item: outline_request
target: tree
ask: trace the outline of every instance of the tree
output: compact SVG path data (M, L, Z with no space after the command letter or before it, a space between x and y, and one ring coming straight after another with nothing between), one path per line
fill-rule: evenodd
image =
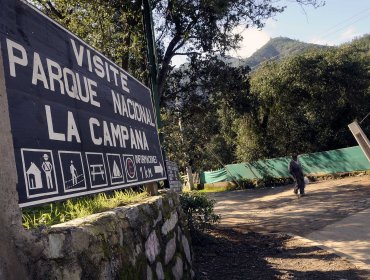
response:
M172 69L171 64L172 58L177 55L192 57L202 56L206 54L218 54L223 55L230 49L237 48L242 38L233 32L238 25L264 27L264 21L278 13L283 12L285 7L278 5L280 1L270 0L171 0L152 0L152 4L155 23L160 66L158 78L159 93L161 97L165 89L166 79ZM92 45L136 76L144 78L145 46L141 8L141 0L126 1L116 0L105 1L101 0L29 0L52 17ZM303 5L312 5L317 7L325 3L320 0L294 0Z
M28 0L49 16L61 24L101 52L106 56L126 70L147 84L146 47L141 10L141 1L101 0L96 1L88 0Z
M238 130L230 117L235 120L244 115L253 128L248 130L255 132L255 143L267 141L263 147L273 147L266 138L269 121L270 109L267 105L265 111L258 109L257 105L264 105L264 100L257 95L250 95L245 69L233 69L222 64L218 58L223 57L230 50L238 47L241 37L233 31L240 25L263 27L265 20L283 11L285 7L280 5L281 1L268 0L152 0L160 67L158 78L159 92L166 116L167 121L179 119L187 135L193 134L189 143L182 145L190 155L186 161L190 161L196 157L196 148L204 151L222 153L222 160L229 162L234 160L236 144L232 139L237 137ZM141 0L126 1L114 0L28 0L37 4L39 8L82 38L148 85L146 56L141 7ZM170 63L175 55L188 56L189 62L188 69L183 68L181 72L175 71ZM311 5L318 7L324 3L320 0L294 0L303 5ZM174 132L178 123L166 123L173 126L167 129ZM174 104L181 104L181 110L174 109ZM266 149L265 154L272 148ZM263 128L260 132L256 128Z
M240 129L244 130L244 135L239 134L237 151L239 158L247 157L243 152L241 145L252 147L250 151L246 151L258 157L269 157L284 156L295 152L304 153L341 148L356 143L346 126L356 118L360 119L370 111L369 72L369 54L363 49L354 44L326 50L312 51L277 62L267 63L251 75L251 95L256 105L245 117L246 121ZM253 141L247 142L245 134L249 135Z
M174 56L181 55L192 57L207 54L213 54L217 53L223 55L228 51L232 49L237 48L242 38L239 34L234 33L235 28L240 25L253 26L260 28L264 27L264 21L278 13L283 12L285 7L277 5L279 1L267 0L260 1L256 0L173 0L167 1L155 0L153 5L156 22L157 43L160 50L160 71L158 80L160 95L164 92L165 81L171 69L171 61ZM316 7L324 4L324 1L312 0L295 0L302 5L312 5Z
M165 142L165 148L169 158L176 158L182 167L192 162L196 170L221 168L223 163L228 163L235 160L234 153L236 135L234 129L234 120L248 109L248 87L248 77L249 69L245 67L234 68L216 57L207 57L202 60L195 60L191 63L179 69L175 69L170 75L163 97L165 103L164 110L164 131L170 140Z

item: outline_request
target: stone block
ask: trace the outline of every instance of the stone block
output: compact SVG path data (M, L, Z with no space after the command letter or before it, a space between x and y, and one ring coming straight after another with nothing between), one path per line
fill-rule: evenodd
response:
M139 218L140 210L139 212L139 207L132 207L128 209L126 213L126 218L128 219L129 223L132 228L137 228L141 222Z
M156 267L156 271L157 279L160 280L164 280L165 278L165 277L162 264L159 262L158 261Z
M163 211L159 210L157 219L155 220L153 224L153 228L155 228L159 222L161 222L163 218L162 213L162 212Z
M96 264L100 263L105 257L105 252L102 244L100 243L102 242L96 242L98 243L93 243L89 248L88 253L89 251L89 257L93 263L94 262Z
M147 280L152 280L153 279L153 275L151 267L148 265L147 266Z
M162 227L162 233L165 235L169 234L167 233L173 230L176 225L176 224L178 221L178 215L176 211L173 211L171 214L170 218L166 220Z
M138 257L142 252L142 247L141 243L137 244L136 245L133 253L133 257L134 263Z
M189 264L193 263L191 261L191 253L189 243L185 235L183 235L182 238L182 244L185 254L187 260Z
M169 196L168 201L170 208L173 208L174 207L174 203L172 198L170 197Z
M106 261L99 264L100 268L100 275L98 277L99 280L108 280L112 279L111 269L110 268L110 264Z
M175 279L178 280L182 279L183 275L183 263L182 259L178 256L176 258L176 262L174 266L172 268L172 272Z
M152 231L145 243L145 254L149 262L152 263L154 262L157 256L160 252L160 245L155 231Z
M180 196L179 195L175 193L174 199L175 205L180 205Z
M141 226L141 230L140 228L141 234L145 239L148 237L148 236L152 228L151 223L147 222L145 224L144 222Z
M177 234L178 242L182 241L181 240L182 235L182 231L179 225L177 228Z
M119 207L113 210L116 214L116 215L120 220L121 221L125 219L126 217L127 207Z
M122 228L120 228L118 229L119 237L119 243L122 248L123 245L124 237Z
M78 229L79 230L71 231L71 249L75 252L80 252L87 249L89 247L90 239L90 235L82 230Z
M103 234L107 236L110 233L115 231L117 226L118 221L114 211L105 211L107 212L100 213L93 215L95 217L94 226L95 230L98 232L105 233Z
M167 265L172 259L176 251L176 234L172 239L167 242L165 252L165 265Z
M156 200L156 204L158 209L162 209L163 205L163 199L164 198L160 197Z
M154 209L153 209L151 204L153 204L153 202L152 202L141 206L142 210L145 214L146 215L152 217L153 215Z
M63 234L50 234L48 237L48 241L47 256L52 259L55 259L64 257L63 249L63 245L65 240L65 235Z
M191 279L195 278L195 271L194 273L193 269L190 270Z

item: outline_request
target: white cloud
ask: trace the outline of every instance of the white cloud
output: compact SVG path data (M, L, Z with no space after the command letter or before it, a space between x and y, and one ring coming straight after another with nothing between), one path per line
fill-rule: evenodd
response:
M259 30L255 28L245 28L245 26L240 26L234 29L234 33L240 34L243 38L240 44L240 48L229 52L228 55L235 57L241 58L245 58L250 56L257 50L269 41L271 37L268 32ZM178 66L188 61L186 56L175 56L172 60L172 65ZM274 24L274 22L271 23Z
M187 62L187 58L188 57L184 56L177 55L173 57L171 62L173 63L171 64L176 66L174 67L178 67L183 64Z
M343 29L338 29L327 33L320 37L313 38L308 42L312 43L324 45L331 45L329 46L338 45L347 42L348 42L361 35L361 33L357 31L355 27L351 26L340 32Z
M313 38L309 40L308 39L308 43L310 43L322 45L332 46L336 44L336 43L330 40L325 39L316 37Z
M249 28L247 29L243 27L245 26L239 26L233 31L236 33L240 34L243 38L240 44L240 49L235 50L230 52L229 55L236 57L245 58L250 56L257 50L269 41L270 37L270 36L267 32L253 28Z
M354 27L349 27L340 34L340 39L342 42L346 42L351 40L361 35Z

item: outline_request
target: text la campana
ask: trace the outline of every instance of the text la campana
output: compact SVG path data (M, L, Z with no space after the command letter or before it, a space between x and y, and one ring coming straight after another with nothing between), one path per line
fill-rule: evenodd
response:
M100 108L101 105L98 99L97 84L94 80L79 74L66 67L61 68L60 64L48 58L41 59L40 53L34 52L32 57L28 57L26 50L22 45L7 38L6 43L8 54L10 76L16 78L18 68L22 66L25 67L32 63L32 85L41 85L46 89L57 93L57 88L61 94L85 103L89 103L94 106ZM81 67L87 67L90 73L94 73L100 78L112 83L129 94L130 90L127 85L127 75L111 64L103 60L99 55L95 54L91 55L90 50L82 45L77 45L75 41L71 39L71 44L77 65ZM89 122L92 141L95 145L116 146L126 147L126 142L121 139L129 140L127 136L130 135L135 138L135 135L141 135L139 142L144 144L138 146L136 140L131 138L131 148L149 150L144 131L133 131L133 133L126 133L127 129L126 127L113 124L107 125L105 121L102 125L103 131L99 134L95 129L101 126L98 120L94 118ZM112 95L115 113L146 124L155 127L151 114L149 109L128 98L125 100L122 94L117 94L112 89ZM48 123L49 137L52 140L67 141L72 142L74 138L76 142L81 142L78 130L72 113L68 111L68 122L66 133L59 133L50 130L53 126ZM52 120L50 108L45 106L45 110L48 122ZM106 129L107 127L113 127L110 134ZM117 102L119 95L121 100ZM117 131L123 131L119 135Z

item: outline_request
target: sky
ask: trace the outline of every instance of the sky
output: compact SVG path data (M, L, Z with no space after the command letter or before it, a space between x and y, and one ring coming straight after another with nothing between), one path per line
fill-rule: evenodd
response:
M281 36L305 42L326 45L338 45L370 32L370 0L326 0L325 6L314 9L310 6L301 6L293 1L287 2L287 7L284 12L267 21L266 25L261 31L255 28L247 29L242 32L244 39L241 45L241 49L231 55L244 58L250 56L255 51L269 41L269 39Z
M271 38L280 37L286 37L304 42L326 45L338 45L351 40L362 35L370 33L370 0L326 0L325 6L317 8L316 9L310 6L301 6L293 0L287 0L280 3L287 6L284 12L268 20L264 28L260 30L253 28L246 29L241 26L234 31L240 33L244 38L241 44L241 48L235 52L228 53L229 55L240 58L245 58L251 55ZM184 62L183 57L179 59L175 58L173 62L178 65Z

